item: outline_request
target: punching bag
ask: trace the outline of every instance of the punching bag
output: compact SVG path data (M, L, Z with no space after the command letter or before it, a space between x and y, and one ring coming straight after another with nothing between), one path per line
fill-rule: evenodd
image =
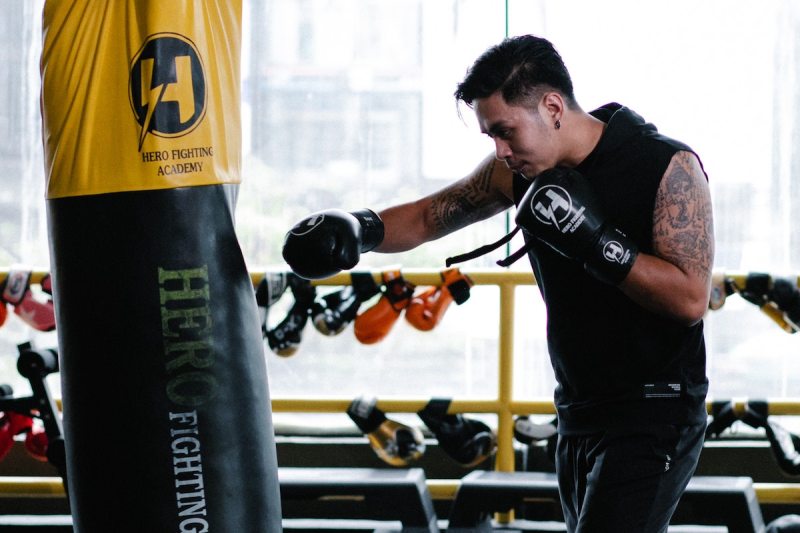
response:
M234 229L234 209L241 167L240 96L241 0L113 0L47 0L44 7L41 69L43 134L47 183L47 207L62 387L67 464L67 486L76 533L140 532L272 532L281 530L280 496L265 358L254 291Z

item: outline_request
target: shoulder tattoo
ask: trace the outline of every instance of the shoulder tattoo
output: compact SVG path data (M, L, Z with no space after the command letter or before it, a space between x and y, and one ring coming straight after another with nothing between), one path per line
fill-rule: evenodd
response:
M709 192L706 180L694 155L683 150L674 156L662 180L658 190L655 203L653 232L655 252L659 256L687 272L696 275L705 280L710 278L713 259L714 248L713 235L713 218Z

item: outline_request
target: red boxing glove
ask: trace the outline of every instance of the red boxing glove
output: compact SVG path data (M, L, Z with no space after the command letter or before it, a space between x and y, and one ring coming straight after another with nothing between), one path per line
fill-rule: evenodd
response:
M26 436L25 443L25 450L35 459L44 462L48 461L47 454L49 444L49 440L44 429L38 426L34 426Z
M7 420L3 419L4 420L0 420L0 461L2 461L10 451L13 446L13 435L10 429L10 425Z
M40 283L42 290L51 296L53 294L52 283L52 278L49 273L45 274Z
M30 289L31 271L11 269L3 285L2 300L14 307L14 313L20 317L23 321L35 329L41 331L51 331L55 329L55 323L54 306L52 300L40 301ZM45 286L52 290L48 281Z
M39 301L30 289L25 294L22 299L14 308L14 313L20 317L27 324L37 330L46 332L54 330L56 325L53 300Z
M33 426L33 417L10 411L5 413L5 419L8 423L9 430L13 436L15 436L31 430Z

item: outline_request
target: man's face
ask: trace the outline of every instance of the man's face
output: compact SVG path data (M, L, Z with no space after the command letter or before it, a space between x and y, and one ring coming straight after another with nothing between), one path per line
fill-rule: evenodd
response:
M549 168L556 166L558 159L553 129L546 124L538 110L532 110L520 105L509 105L498 91L488 97L475 100L475 112L482 132L494 140L497 159L505 161L509 168L530 178Z

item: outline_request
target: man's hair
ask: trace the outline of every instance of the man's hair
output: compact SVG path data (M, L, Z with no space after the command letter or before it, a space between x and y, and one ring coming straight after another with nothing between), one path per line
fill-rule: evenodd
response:
M474 100L487 97L500 90L504 100L509 104L535 106L545 91L556 90L565 97L568 107L573 108L577 107L573 91L572 81L560 55L547 39L530 35L505 38L501 43L490 48L479 57L468 71L466 77L458 86L454 94L456 101L462 101L472 108Z

